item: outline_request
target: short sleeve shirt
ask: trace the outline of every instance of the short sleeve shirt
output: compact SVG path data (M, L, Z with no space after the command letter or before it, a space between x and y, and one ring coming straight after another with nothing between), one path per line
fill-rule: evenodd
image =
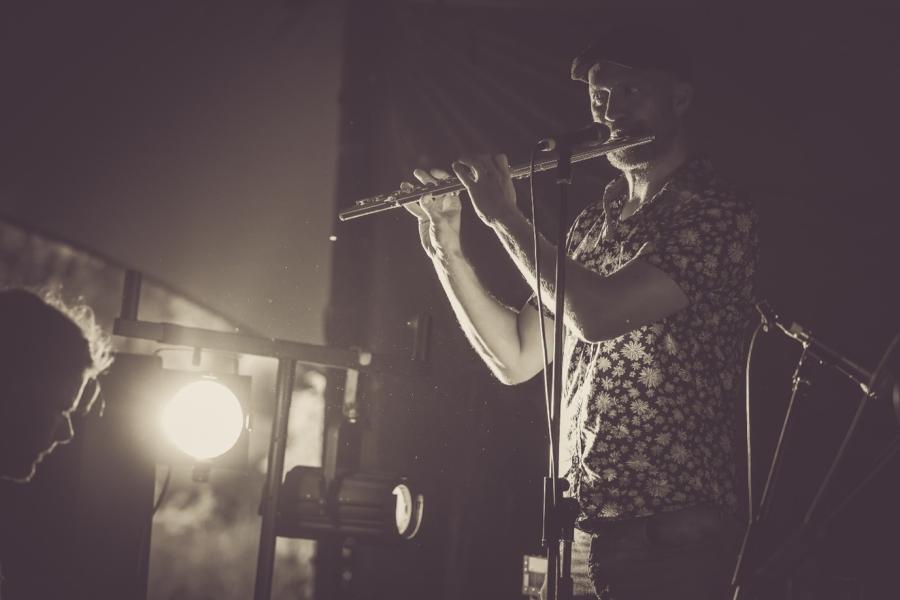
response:
M563 353L565 374L560 470L581 507L580 526L589 529L590 521L632 518L702 504L734 509L736 502L734 479L734 420L741 395L741 379L746 336L753 314L753 279L757 256L756 215L750 204L739 198L732 186L716 175L708 159L696 158L683 163L658 194L627 219L619 219L627 197L627 185L622 176L608 185L601 201L588 206L572 225L567 244L569 257L602 276L609 275L633 260L642 260L666 273L688 297L689 305L677 313L616 338L591 344L567 332Z

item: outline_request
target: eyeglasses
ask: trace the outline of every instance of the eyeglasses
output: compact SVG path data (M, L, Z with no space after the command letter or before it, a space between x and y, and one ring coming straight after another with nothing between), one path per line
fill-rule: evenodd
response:
M84 417L90 413L95 403L99 398L99 411L98 416L102 417L106 404L101 392L101 388L99 382L96 377L90 376L85 381L77 402L75 414Z

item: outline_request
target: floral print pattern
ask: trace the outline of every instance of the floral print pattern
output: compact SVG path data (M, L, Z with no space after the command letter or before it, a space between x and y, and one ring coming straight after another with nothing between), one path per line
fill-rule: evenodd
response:
M656 196L625 220L619 218L628 194L623 176L608 184L601 201L588 206L577 218L568 237L569 256L601 275L609 275L636 258L665 271L689 298L689 306L673 315L610 340L592 344L567 334L564 346L563 436L560 467L581 507L580 526L588 529L591 519L621 520L703 504L734 509L734 418L740 397L745 335L752 317L753 281L757 253L756 216L750 204L737 197L733 187L716 175L708 159L694 158L683 165Z

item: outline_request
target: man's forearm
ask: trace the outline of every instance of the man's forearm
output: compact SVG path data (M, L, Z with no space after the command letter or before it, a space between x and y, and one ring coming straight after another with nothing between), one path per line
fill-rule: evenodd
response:
M532 289L536 292L538 281L535 269L532 226L518 210L492 224L492 228L523 277ZM600 287L600 277L567 257L566 262L567 283L566 288L565 317L567 325L577 333L584 332L586 317L596 315L598 307L589 301L583 302L590 291L589 286ZM542 276L540 282L544 304L552 311L555 305L555 281L556 247L540 236L538 238Z
M533 235L531 226L522 214L517 211L500 221L495 222L491 227L531 289L537 291L537 279L534 261L533 240ZM556 254L555 248L541 236L539 236L540 257L544 279L550 280L547 274L552 272L552 267L555 263ZM542 292L546 298L553 298L553 288L552 281L546 281L542 286Z
M484 288L470 263L466 260L461 251L457 249L432 258L435 269L459 323L469 341L494 374L505 383L514 383L517 379L516 370L520 358L521 348L517 326L517 312L499 302Z
M516 211L505 218L494 223L492 228L523 277L533 290L537 290L537 279L534 259L533 238L533 231L531 225L520 212ZM542 274L541 283L541 290L545 301L552 310L555 295L555 288L553 277L555 272L556 248L540 235L538 239ZM573 261L567 260L567 275L571 272L570 265L575 265Z
M687 306L689 301L681 288L666 274L656 267L638 260L632 260L610 275L603 276L567 257L566 262L566 287L564 317L567 329L584 341L596 342L620 336L639 327L659 320ZM537 289L532 248L533 237L532 228L526 219L517 211L493 222L492 227L522 274L533 289ZM552 308L555 304L555 291L553 281L556 247L539 237L539 249L542 267L541 290L544 294L546 305Z

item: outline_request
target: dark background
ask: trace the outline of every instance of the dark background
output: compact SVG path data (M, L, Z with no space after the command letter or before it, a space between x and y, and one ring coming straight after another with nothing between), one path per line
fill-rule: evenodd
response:
M715 164L755 200L763 224L759 297L870 370L900 327L896 205L893 171L897 133L898 72L895 11L888 5L728 5L717 3L537 2L359 2L93 3L70 7L12 2L5 14L2 196L4 213L21 223L60 235L117 261L142 268L263 334L314 342L321 326L328 344L409 355L413 334L408 323L427 314L432 321L428 361L411 377L388 374L364 377L360 465L406 473L427 491L427 517L421 535L410 543L377 548L360 543L347 555L336 545L321 545L317 598L513 598L518 596L522 552L539 552L540 482L545 460L543 410L537 381L509 389L495 382L464 340L421 249L412 219L400 210L343 224L327 217L357 200L394 189L417 166L445 166L462 152L503 151L520 164L534 139L590 120L584 84L568 80L569 59L602 27L635 20L679 29L696 54L695 126ZM842 518L820 557L833 594L838 576L866 581L873 598L898 596L888 583L897 555L896 462ZM782 533L797 521L838 442L859 393L838 375L813 368L813 385L791 448L775 519ZM788 397L799 346L770 333L759 341L753 367L754 477L761 482ZM468 210L464 216L464 247L492 292L513 306L529 295L496 242ZM868 418L848 476L860 475L897 427L883 402ZM575 206L591 202L614 173L601 160L576 167ZM552 180L544 175L536 183L540 207L554 206ZM541 229L554 231L549 211ZM354 575L339 584L343 567Z

